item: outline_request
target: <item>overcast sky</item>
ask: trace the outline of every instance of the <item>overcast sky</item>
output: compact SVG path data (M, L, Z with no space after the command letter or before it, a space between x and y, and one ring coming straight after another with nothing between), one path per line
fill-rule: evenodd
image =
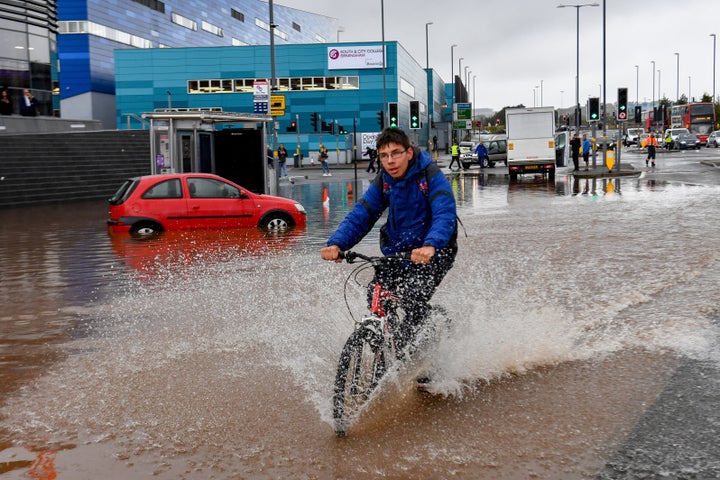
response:
M462 78L470 71L469 94L472 102L474 84L475 107L498 110L505 106L541 104L567 108L575 102L577 8L556 8L565 2L551 0L384 0L385 41L398 41L424 68L426 61L426 22L434 22L428 28L430 66L448 83L451 76L451 45L455 44L453 70L457 75L462 57ZM627 87L629 100L651 101L655 84L655 99L666 97L675 101L678 83L679 93L699 98L705 93L713 94L713 33L720 35L720 0L605 0L606 22L606 71L608 103L616 102L617 87ZM381 0L274 0L279 4L336 18L343 29L339 34L340 42L381 41ZM599 7L580 7L580 103L584 105L587 97L600 95L603 78L603 0L566 2L573 5L597 2ZM715 94L720 95L720 77L716 73ZM656 71L653 83L653 60Z

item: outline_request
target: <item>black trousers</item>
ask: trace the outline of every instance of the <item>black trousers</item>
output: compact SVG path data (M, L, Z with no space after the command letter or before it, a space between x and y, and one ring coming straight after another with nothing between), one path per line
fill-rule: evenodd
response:
M398 350L402 350L413 341L429 317L430 311L429 302L439 284L453 265L457 249L452 247L447 247L437 251L429 264L416 264L407 262L393 262L385 264L377 273L368 286L368 303L372 301L374 285L378 281L398 298L398 303L405 315L396 329L395 338Z

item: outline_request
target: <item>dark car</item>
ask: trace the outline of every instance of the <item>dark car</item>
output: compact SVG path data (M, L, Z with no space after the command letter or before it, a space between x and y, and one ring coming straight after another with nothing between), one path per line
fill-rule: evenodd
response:
M678 136L674 142L675 149L701 149L701 142L694 134L683 133Z
M151 175L131 178L125 181L109 201L109 216L107 223L111 233L152 234L160 231L205 228L217 228L258 227L272 229L283 229L294 226L303 226L307 223L305 209L300 203L286 198L256 194L230 181L216 175L197 173Z
M507 166L507 141L505 135L496 135L483 142L488 151L487 166L493 168L497 162L504 162ZM477 156L473 151L461 157L461 161L464 169L468 169L473 164L479 164Z

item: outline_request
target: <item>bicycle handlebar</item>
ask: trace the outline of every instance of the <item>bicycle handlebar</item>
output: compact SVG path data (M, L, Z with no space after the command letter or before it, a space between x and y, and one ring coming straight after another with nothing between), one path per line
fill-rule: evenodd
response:
M410 260L411 256L411 252L403 252L386 256L368 256L354 251L349 250L345 251L340 251L337 258L343 259L348 263L354 263L358 258L374 265L395 260Z

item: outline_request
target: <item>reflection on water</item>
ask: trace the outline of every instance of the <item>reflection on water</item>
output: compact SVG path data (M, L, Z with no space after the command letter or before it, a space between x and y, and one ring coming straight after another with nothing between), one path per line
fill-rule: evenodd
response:
M303 202L309 215L307 228L271 235L255 229L181 232L144 239L109 236L104 228L105 206L102 202L0 211L0 293L3 306L0 322L0 473L30 474L30 464L44 456L60 473L76 472L76 478L123 478L153 475L163 478L357 478L371 471L388 478L441 478L451 472L459 478L591 478L603 466L603 452L617 444L662 387L676 355L717 361L717 328L710 320L718 307L706 292L720 289L716 235L720 220L718 188L649 184L641 178L545 181L530 176L512 184L500 174L450 175L464 229L458 260L435 297L452 315L454 329L427 364L444 396L424 397L400 381L344 443L333 438L329 415L330 395L337 355L352 326L344 301L356 311L365 303L362 287L341 296L349 266L320 261L317 250L369 185L369 181L284 185L281 193ZM377 252L376 230L358 248Z

